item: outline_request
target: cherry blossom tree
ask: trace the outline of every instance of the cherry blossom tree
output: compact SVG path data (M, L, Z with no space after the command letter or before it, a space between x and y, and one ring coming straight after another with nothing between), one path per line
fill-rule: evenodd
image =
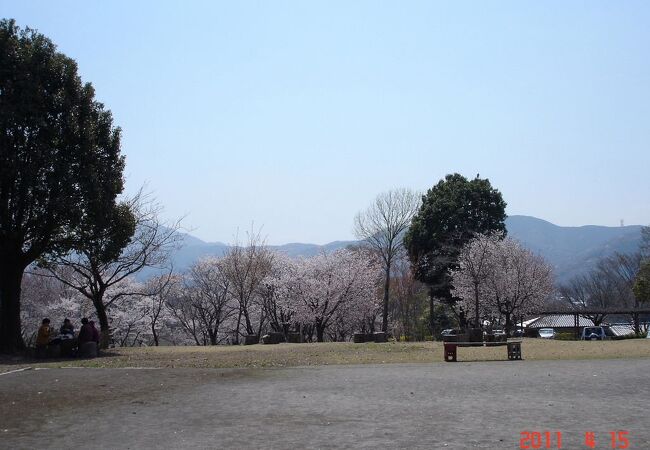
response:
M23 338L29 346L32 342L35 334L43 318L47 317L52 320L53 325L62 322L64 318L69 318L76 322L81 318L84 312L92 312L92 307L87 311L82 308L82 301L77 292L69 288L54 278L47 276L47 271L32 266L22 279L22 297L21 320Z
M225 260L212 257L202 259L191 267L188 276L190 300L203 327L211 345L216 345L219 341L220 326L237 312L237 303L230 290L230 281L225 270Z
M293 259L283 253L276 253L273 257L273 262L269 272L262 282L259 291L263 312L267 320L269 325L273 331L284 333L286 340L292 324L295 325L296 303L297 294L296 290L302 285L297 283L299 275L302 275L301 266L301 261Z
M166 301L166 305L174 319L176 327L192 344L199 345L207 345L208 339L198 314L194 305L190 300L192 295L188 286L183 281L174 291Z
M50 270L50 275L82 294L94 305L101 330L101 347L106 348L111 338L110 319L107 312L114 303L120 302L123 296L146 295L146 292L124 289L128 286L141 288L142 285L131 283L127 281L143 269L155 269L164 270L168 268L170 254L181 243L182 237L178 232L179 223L163 223L160 217L163 208L152 196L141 190L131 198L123 202L124 217L120 216L126 231L117 233L113 230L93 230L92 237L86 245L69 253L62 255L55 254L41 263Z
M465 256L458 270L451 271L455 295L462 299L464 308L473 310L476 317L505 317L505 327L508 332L515 314L524 315L541 307L547 301L554 290L554 280L551 266L541 257L524 248L516 241L510 238L500 239L498 235L474 237L461 251Z
M120 346L155 345L161 334L167 337L173 334L173 325L170 321L171 317L165 304L160 304L161 300L178 277L171 277L167 275L150 279L146 284L137 283L133 278L128 278L110 287L106 294L111 297L120 294L120 300L109 305L107 315L112 332L112 345ZM63 322L63 318L69 318L78 331L82 317L97 321L96 308L88 301L86 296L57 279L48 275L48 271L34 267L27 273L23 280L23 317L24 335L28 343L38 327L42 318L46 317L50 318L54 326ZM136 291L135 295L128 294Z
M488 303L480 300L490 295L485 292L488 287L487 280L493 268L493 259L496 249L503 238L503 234L498 233L487 235L480 234L473 238L461 249L458 260L458 269L451 271L454 289L454 294L463 300L461 306L463 316L472 310L474 327L480 328L480 318L488 312Z
M370 260L361 252L355 252L348 250L339 250L332 253L322 253L313 257L298 260L296 273L287 288L291 293L291 300L295 307L295 317L298 322L314 325L318 342L323 342L326 330L338 319L342 319L349 323L359 324L379 307L376 293L381 267L376 261Z
M553 268L540 256L533 253L510 237L496 243L494 247L493 260L487 281L490 302L493 308L501 316L505 317L505 326L506 332L510 331L512 320L515 314L524 315L528 314L543 307L555 290L554 283Z
M182 283L182 276L170 274L154 277L148 280L145 285L145 291L147 295L143 296L142 306L144 314L144 318L151 334L153 345L158 346L160 343L161 331L165 328L170 329L174 321L173 316L167 305L168 300L173 296L176 291L179 284Z
M145 295L137 294L133 295L129 294L121 297L120 301L112 304L108 309L109 323L112 331L111 335L112 341L111 345L119 347L132 347L147 344L151 341L150 329L147 319L147 307L148 299ZM138 286L138 288L144 290L144 286Z
M193 265L185 276L182 283L178 283L168 291L166 303L171 314L183 330L198 345L217 345L225 339L228 333L223 333L223 326L236 316L239 311L239 305L231 290L231 282L225 270L226 261L222 258L207 257L201 259Z

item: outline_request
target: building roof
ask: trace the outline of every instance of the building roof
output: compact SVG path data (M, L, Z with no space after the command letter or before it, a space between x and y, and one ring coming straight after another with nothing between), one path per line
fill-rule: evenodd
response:
M633 335L635 332L634 325L632 324L612 324L614 325L610 325L610 328L615 335L618 336L622 336Z
M570 314L559 314L557 315L551 315L543 316L524 322L524 328L558 328L575 327L574 316ZM595 326L592 320L579 316L578 326L582 327Z

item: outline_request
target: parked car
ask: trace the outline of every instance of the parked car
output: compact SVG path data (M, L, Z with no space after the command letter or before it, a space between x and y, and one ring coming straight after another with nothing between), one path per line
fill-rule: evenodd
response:
M492 330L483 332L483 341L490 343L498 343L507 342L507 336L504 330L500 329L494 329Z
M467 335L463 334L463 330L459 329L446 329L441 332L442 341L447 342L454 342L463 341L467 339Z
M514 337L523 337L524 335L524 330L522 329L516 329L512 331L511 336Z
M554 339L556 334L553 328L540 328L538 332L540 338L545 339Z
M587 327L583 328L581 335L581 340L600 340L609 339L605 331L604 327L600 326L595 326L591 327Z

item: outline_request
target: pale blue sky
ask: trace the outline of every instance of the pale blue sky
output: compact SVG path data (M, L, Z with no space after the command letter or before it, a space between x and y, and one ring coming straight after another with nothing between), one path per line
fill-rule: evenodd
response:
M169 219L187 214L184 224L202 239L229 241L239 228L262 225L270 243L301 242L323 243L352 237L352 217L382 191L398 186L425 190L449 172L488 177L508 202L508 213L533 215L561 225L650 223L650 1L429 2L330 1L312 2L11 1L0 0L0 15L37 29L51 38L65 54L77 60L82 77L96 86L97 97L113 111L116 123L124 129L123 150L127 157L127 190L132 193L145 181L164 205Z

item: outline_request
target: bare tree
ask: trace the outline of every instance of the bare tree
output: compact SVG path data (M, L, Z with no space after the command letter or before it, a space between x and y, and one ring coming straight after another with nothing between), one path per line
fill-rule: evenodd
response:
M136 195L123 204L132 216L134 233L120 253L107 258L101 250L106 246L102 240L105 236L100 236L95 239L95 245L82 247L76 251L62 256L56 256L47 262L50 274L66 285L78 291L93 303L99 320L102 337L101 346L106 349L110 340L110 325L107 313L108 308L123 297L133 295L147 295L142 290L118 289L119 285L138 286L123 282L145 268L165 269L168 264L170 252L180 244L179 223L165 224L159 219L162 208L151 196L140 190Z
M382 310L382 331L386 332L388 327L388 320L391 272L394 260L404 251L402 239L420 205L419 195L408 189L395 189L378 195L374 202L364 211L357 214L354 221L354 232L357 238L364 240L380 257L383 264L384 274L384 290Z
M414 340L422 338L418 332L419 324L425 316L428 303L426 286L414 279L409 263L403 264L396 264L392 274L390 303L393 333L396 338L402 336L409 340Z
M650 260L645 260L642 264L637 275L633 289L636 300L641 303L645 303L650 302Z
M588 311L638 307L639 303L633 291L633 286L641 265L641 253L625 254L615 253L600 260L594 269L587 273L576 277L568 283L560 287L560 292L565 302L572 308L581 313L580 315L591 320L598 326L605 318L608 313L602 312L594 313ZM638 322L635 315L633 319L638 330Z
M644 260L650 260L650 226L644 226L641 231L642 236L641 237L641 244L640 248L641 256Z
M607 279L602 278L595 272L577 276L570 281L559 288L559 292L564 302L572 309L576 311L581 312L581 316L593 321L594 325L600 325L607 315L601 312L593 313L587 312L590 310L600 310L610 308L615 298L612 294L611 286Z
M259 334L264 322L263 309L259 303L259 295L261 283L271 270L273 259L273 254L266 246L259 232L252 230L247 235L247 241L243 246L236 237L234 243L223 257L223 271L229 283L230 291L239 304L234 335L234 343L239 343L240 330L243 319L246 334L250 335ZM253 326L253 312L259 314L258 327Z
M595 273L598 278L607 282L614 298L614 305L624 307L639 307L639 302L635 297L633 291L633 286L641 264L641 254L637 252L632 254L626 254L616 253L600 260L596 267Z
M620 305L629 308L633 307L637 309L640 305L640 301L634 293L634 283L641 267L642 255L639 251L632 254L623 254L617 253L600 261L596 269L599 276L607 280L613 288L614 294L617 298ZM640 336L640 323L638 314L632 314L631 319L634 325L635 335Z

